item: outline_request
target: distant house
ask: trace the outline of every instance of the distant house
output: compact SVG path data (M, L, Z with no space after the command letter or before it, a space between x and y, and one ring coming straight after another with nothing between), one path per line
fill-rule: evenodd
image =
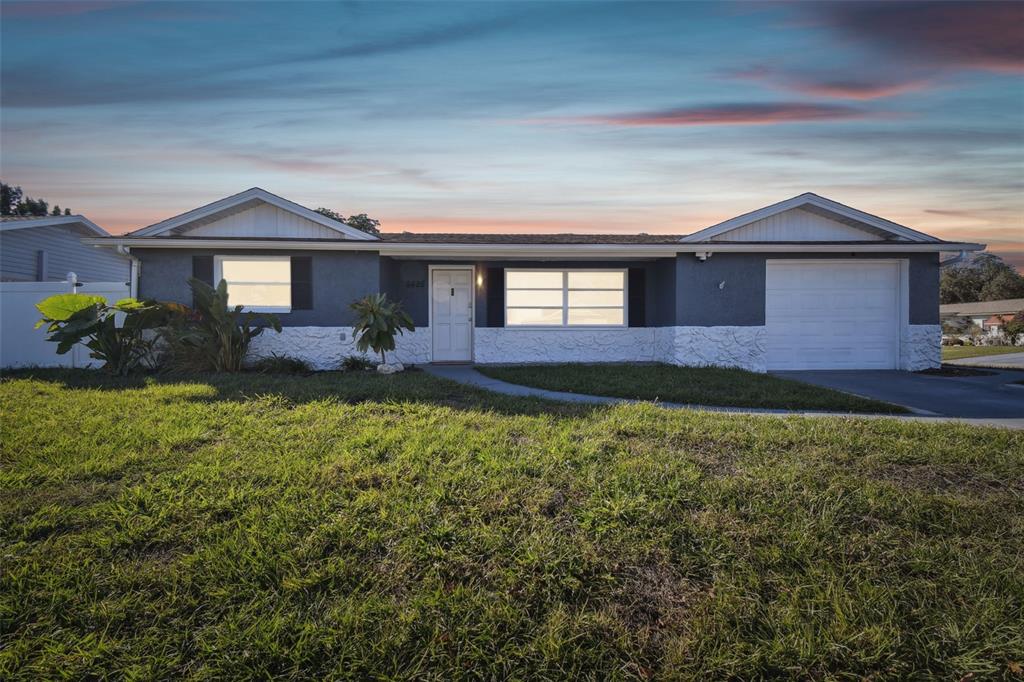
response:
M4 216L0 221L0 282L65 281L69 272L74 272L80 282L129 282L130 276L130 259L111 249L99 249L82 243L82 237L110 237L107 232L83 216Z
M137 261L138 292L144 297L190 304L189 278L226 283L231 303L279 315L284 332L260 336L252 352L299 356L317 368L333 368L352 347L352 300L380 291L405 305L417 329L399 338L395 356L400 362L474 362L478 363L660 361L683 365L735 366L758 371L781 369L922 369L940 364L939 253L980 250L983 245L947 242L809 192L687 235L455 234L366 233L257 187L124 235L84 240L90 244L130 253Z
M978 327L986 334L995 336L999 334L1005 322L1011 320L1016 313L1024 310L1024 298L970 303L963 303L947 304L940 306L940 316L943 322L956 318L965 318Z

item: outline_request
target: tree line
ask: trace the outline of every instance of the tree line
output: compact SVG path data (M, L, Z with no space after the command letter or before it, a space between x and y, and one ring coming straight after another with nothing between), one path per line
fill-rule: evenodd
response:
M0 182L0 215L7 216L50 216L72 215L71 209L67 208L62 209L56 203L51 210L48 202L41 198L33 198L24 193L20 186L15 186Z

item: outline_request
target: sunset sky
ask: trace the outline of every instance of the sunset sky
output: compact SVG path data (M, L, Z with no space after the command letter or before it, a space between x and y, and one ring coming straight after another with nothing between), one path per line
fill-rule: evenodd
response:
M305 205L376 216L388 231L616 232L685 233L808 190L944 238L984 242L1020 268L1024 258L1024 3L849 4L768 2L747 4L538 2L408 3L322 3L2 2L2 179L85 215L115 234L137 228L256 185Z

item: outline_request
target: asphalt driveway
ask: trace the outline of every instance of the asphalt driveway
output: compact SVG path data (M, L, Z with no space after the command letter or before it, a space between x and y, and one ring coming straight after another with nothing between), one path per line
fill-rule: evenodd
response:
M921 413L953 417L999 419L1024 418L1024 386L1013 386L1011 382L1024 381L1024 372L992 369L991 375L963 377L940 376L899 371L864 370L860 371L777 371L776 375L905 406Z

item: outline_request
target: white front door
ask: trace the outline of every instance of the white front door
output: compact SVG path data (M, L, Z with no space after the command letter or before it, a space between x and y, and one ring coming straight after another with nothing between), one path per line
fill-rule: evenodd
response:
M899 363L901 294L899 261L790 261L768 259L766 270L766 349L768 369L896 369Z
M433 360L443 362L469 362L472 358L473 296L472 270L470 268L444 269L432 269L431 319Z

